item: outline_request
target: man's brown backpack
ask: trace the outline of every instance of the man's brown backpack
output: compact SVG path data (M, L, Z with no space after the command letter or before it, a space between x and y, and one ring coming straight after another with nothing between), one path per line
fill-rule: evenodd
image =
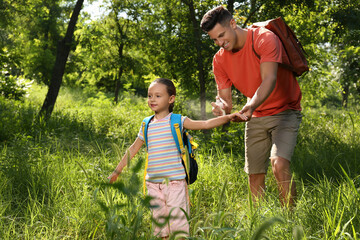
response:
M289 59L290 64L283 63L282 66L293 71L296 76L301 76L303 73L308 71L309 69L307 61L305 57L305 52L301 44L294 33L281 17L262 22L255 23L251 26L252 28L263 27L270 30L278 36L282 43ZM254 52L259 59L260 57L256 52L253 45L252 47Z

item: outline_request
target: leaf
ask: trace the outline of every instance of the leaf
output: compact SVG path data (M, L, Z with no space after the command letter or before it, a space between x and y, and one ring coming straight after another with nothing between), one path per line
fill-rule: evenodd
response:
M251 238L253 240L258 240L263 238L265 234L264 235L265 230L269 228L276 223L284 223L284 220L282 218L278 217L272 217L264 222L255 232Z

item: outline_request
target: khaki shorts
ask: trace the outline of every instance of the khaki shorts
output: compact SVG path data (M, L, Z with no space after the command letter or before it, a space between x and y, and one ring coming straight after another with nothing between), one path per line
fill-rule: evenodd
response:
M175 236L180 236L187 237L189 233L189 224L187 220L186 216L183 210L189 214L189 209L186 180L175 180L168 183L154 183L147 181L146 184L148 191L148 195L154 198L149 202L155 208L152 208L152 213L153 217L158 223L162 224L166 222L166 217L167 219L171 213L171 215L167 225L166 223L162 228L154 223L154 236L159 237L169 237L173 232L182 232Z
M245 136L245 165L244 169L247 174L253 174L266 173L269 163L270 158L279 156L290 161L295 147L298 131L302 117L301 112L296 110L287 110L276 115L254 118L246 123Z

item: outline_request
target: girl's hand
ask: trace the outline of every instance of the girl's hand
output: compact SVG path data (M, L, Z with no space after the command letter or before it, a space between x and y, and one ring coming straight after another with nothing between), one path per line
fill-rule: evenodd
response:
M109 179L109 183L112 183L116 181L120 173L115 171L106 179Z
M244 122L249 120L248 117L243 114L239 112L236 112L229 115L231 121L234 122Z

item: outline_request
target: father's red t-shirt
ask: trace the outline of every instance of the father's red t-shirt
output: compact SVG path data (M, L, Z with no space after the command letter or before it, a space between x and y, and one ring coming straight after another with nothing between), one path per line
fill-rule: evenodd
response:
M257 28L255 29L248 29L247 38L243 48L239 51L234 53L230 51L227 51L222 48L216 53L213 59L213 70L218 89L223 89L231 87L233 85L247 97L252 98L262 81L260 73L260 63L265 62L275 62L280 63L288 61L285 51L279 38L272 32L264 28ZM273 115L289 109L301 110L300 102L301 98L301 90L295 77L291 71L279 66L277 74L277 80L275 88L269 97L253 112L253 117L260 117ZM254 48L260 59L255 54L252 48L252 38L254 39ZM252 30L254 33L252 37Z

